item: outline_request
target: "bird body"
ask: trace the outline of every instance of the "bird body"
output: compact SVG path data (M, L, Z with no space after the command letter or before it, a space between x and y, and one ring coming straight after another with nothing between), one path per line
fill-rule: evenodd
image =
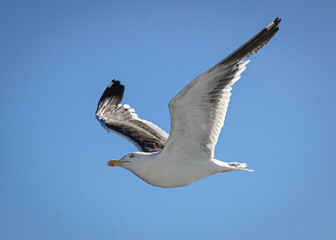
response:
M118 81L113 80L106 89L100 99L97 107L96 116L106 130L116 133L126 138L136 145L141 152L128 154L119 160L110 160L107 166L120 166L129 170L149 184L160 187L167 188L185 186L213 174L240 170L253 171L246 168L247 163L225 162L214 159L214 151L226 114L231 94L231 87L240 77L248 62L242 60L256 52L266 44L279 30L278 25L281 20L277 18L234 52L191 82L169 102L171 121L171 130L169 135L155 124L139 118L133 109L127 104L121 105L125 87Z
M157 187L168 188L185 186L208 176L222 172L234 171L240 169L247 170L244 164L223 162L215 159L202 159L198 157L192 158L185 158L185 155L181 156L176 155L172 156L167 156L163 153L160 152L156 153L151 153L137 152L131 154L135 157L129 158L130 154L119 160L124 162L122 166L127 169L146 182Z

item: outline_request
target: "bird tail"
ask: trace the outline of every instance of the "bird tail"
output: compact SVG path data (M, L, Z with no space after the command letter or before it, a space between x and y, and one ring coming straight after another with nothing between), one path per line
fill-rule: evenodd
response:
M233 168L233 170L242 170L252 172L255 170L245 168L247 167L247 164L245 163L231 162L227 164L229 165L229 166Z

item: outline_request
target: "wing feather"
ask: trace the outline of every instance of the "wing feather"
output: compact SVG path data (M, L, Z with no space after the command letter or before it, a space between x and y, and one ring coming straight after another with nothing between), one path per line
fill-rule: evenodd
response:
M112 81L101 96L97 107L96 116L106 130L113 132L131 141L140 151L149 152L157 152L162 150L168 137L168 134L156 125L148 121L139 118L133 109L127 104L123 105L120 104L123 97L125 87L118 81L112 80Z
M243 58L247 57L256 52L266 44L275 34L279 30L278 25L281 20L277 17L273 22L263 29L256 35L235 51L223 60L195 79L170 101L169 107L171 118L171 130L170 135L162 153L173 153L176 157L180 157L192 159L203 159L205 160L213 158L215 146L217 142L221 128L222 128L231 94L231 87L240 77L241 73L246 69L245 65L250 61L243 61Z

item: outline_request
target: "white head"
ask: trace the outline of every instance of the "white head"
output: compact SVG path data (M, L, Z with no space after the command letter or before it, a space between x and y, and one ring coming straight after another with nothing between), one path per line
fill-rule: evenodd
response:
M119 160L113 159L115 160L110 160L107 164L107 166L113 167L115 166L119 166L123 167L127 169L130 169L138 163L143 161L142 160L149 158L148 157L148 155L151 155L151 153L139 152L134 152L136 153L131 153L126 155L120 159Z

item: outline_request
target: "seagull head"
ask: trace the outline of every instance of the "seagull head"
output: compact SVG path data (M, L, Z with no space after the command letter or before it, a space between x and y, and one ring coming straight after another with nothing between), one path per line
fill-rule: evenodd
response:
M108 161L107 166L113 167L115 166L119 166L127 168L128 167L132 165L137 161L141 159L144 154L139 152L140 153L131 153L126 155L120 159L115 159Z

